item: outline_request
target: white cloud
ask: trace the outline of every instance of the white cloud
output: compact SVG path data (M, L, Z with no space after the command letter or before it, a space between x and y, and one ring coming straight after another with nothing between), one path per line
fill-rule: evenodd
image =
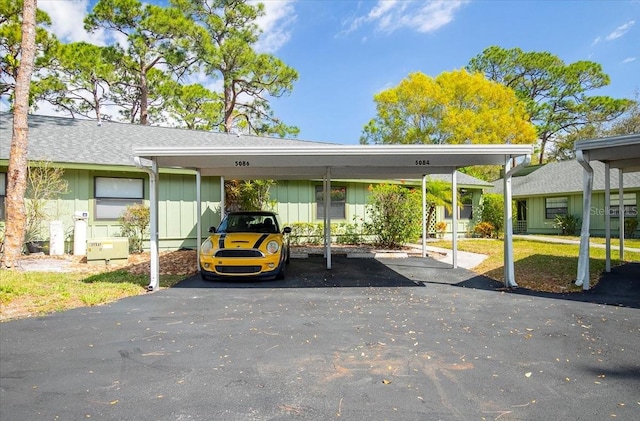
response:
M453 21L455 14L468 0L437 0L421 1L409 0L405 1L391 0L379 0L377 4L365 15L356 18L351 21L345 32L350 33L367 24L375 25L378 30L389 33L405 28L423 33L435 31Z
M613 31L613 32L606 36L606 40L609 41L614 40L623 36L628 32L635 23L636 22L632 20L620 26Z
M259 18L256 22L263 32L256 46L256 50L270 53L274 53L290 40L293 24L297 17L295 11L295 0L271 0L263 3L265 10L265 15ZM257 3L257 1L251 1L251 3Z
M88 12L89 4L89 0L50 0L38 2L38 7L47 13L51 19L51 25L48 29L57 36L59 40L66 43L83 41L98 45L106 45L106 38L105 31L100 29L93 33L87 32L84 28L84 19Z
M622 64L625 64L633 62L638 58L635 57L627 57L629 58L625 58L622 62Z

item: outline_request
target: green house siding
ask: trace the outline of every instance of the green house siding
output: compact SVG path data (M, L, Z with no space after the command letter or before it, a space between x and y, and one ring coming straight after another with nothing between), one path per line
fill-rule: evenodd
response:
M581 223L583 215L583 197L581 193L577 194L538 196L523 198L517 198L517 200L526 200L527 206L527 233L532 234L559 234L559 229L553 227L554 220L545 218L545 199L548 197L567 197L568 201L568 213L579 218L580 222L578 226L578 234L581 227ZM590 222L590 236L605 236L605 196L603 192L596 192L592 194ZM615 236L619 228L619 218L612 216L611 221L612 236ZM636 207L639 202L640 196L640 190L633 190L627 189L624 193L635 193L636 201ZM616 194L617 190L611 193ZM636 231L636 237L639 231ZM638 214L634 217L638 218Z

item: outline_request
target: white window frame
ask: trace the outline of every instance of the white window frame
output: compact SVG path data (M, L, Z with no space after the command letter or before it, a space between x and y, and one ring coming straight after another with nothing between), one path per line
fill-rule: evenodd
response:
M332 220L346 220L346 209L347 187L340 185L331 185L332 192L334 190L340 189L344 191L344 199L339 201L331 199L330 215ZM314 189L316 206L316 220L324 220L324 214L323 185L316 185Z
M638 213L637 208L637 196L635 192L629 193L623 193L624 218L632 218L637 217ZM619 218L619 194L613 192L610 196L610 200L609 215L613 218Z
M568 206L568 196L563 196L559 197L545 197L545 220L553 220L558 215L568 215L569 211ZM553 211L553 214L551 218L549 216L549 210L557 210L559 209L563 209L566 211L562 212ZM560 203L564 202L565 206L549 206L549 201L556 205Z
M111 177L103 176L96 176L94 179L94 195L95 199L94 210L94 220L117 220L120 216L127 206L144 203L144 178L138 178Z
M0 173L0 220L5 220L6 216L6 209L5 205L6 201L6 186L7 180L6 173Z

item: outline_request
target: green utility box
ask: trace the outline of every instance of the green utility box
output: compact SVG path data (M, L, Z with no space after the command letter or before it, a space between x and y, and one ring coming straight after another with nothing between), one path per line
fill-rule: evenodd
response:
M104 238L92 239L87 242L87 263L92 264L122 264L127 263L129 254L129 247L128 238L124 237L113 237L109 238Z

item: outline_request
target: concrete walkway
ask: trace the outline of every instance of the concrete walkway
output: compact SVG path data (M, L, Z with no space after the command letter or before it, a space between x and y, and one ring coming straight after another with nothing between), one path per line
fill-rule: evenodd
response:
M546 236L526 235L514 235L513 238L535 241L554 243L567 244L572 244L579 245L581 240L575 240L560 238L555 238ZM599 248L604 249L606 248L605 244L597 244L590 241L590 247L595 248ZM624 251L636 252L640 252L640 249L636 248L624 247ZM618 239L612 239L611 244L611 250L618 250L618 246L614 244L614 240Z

